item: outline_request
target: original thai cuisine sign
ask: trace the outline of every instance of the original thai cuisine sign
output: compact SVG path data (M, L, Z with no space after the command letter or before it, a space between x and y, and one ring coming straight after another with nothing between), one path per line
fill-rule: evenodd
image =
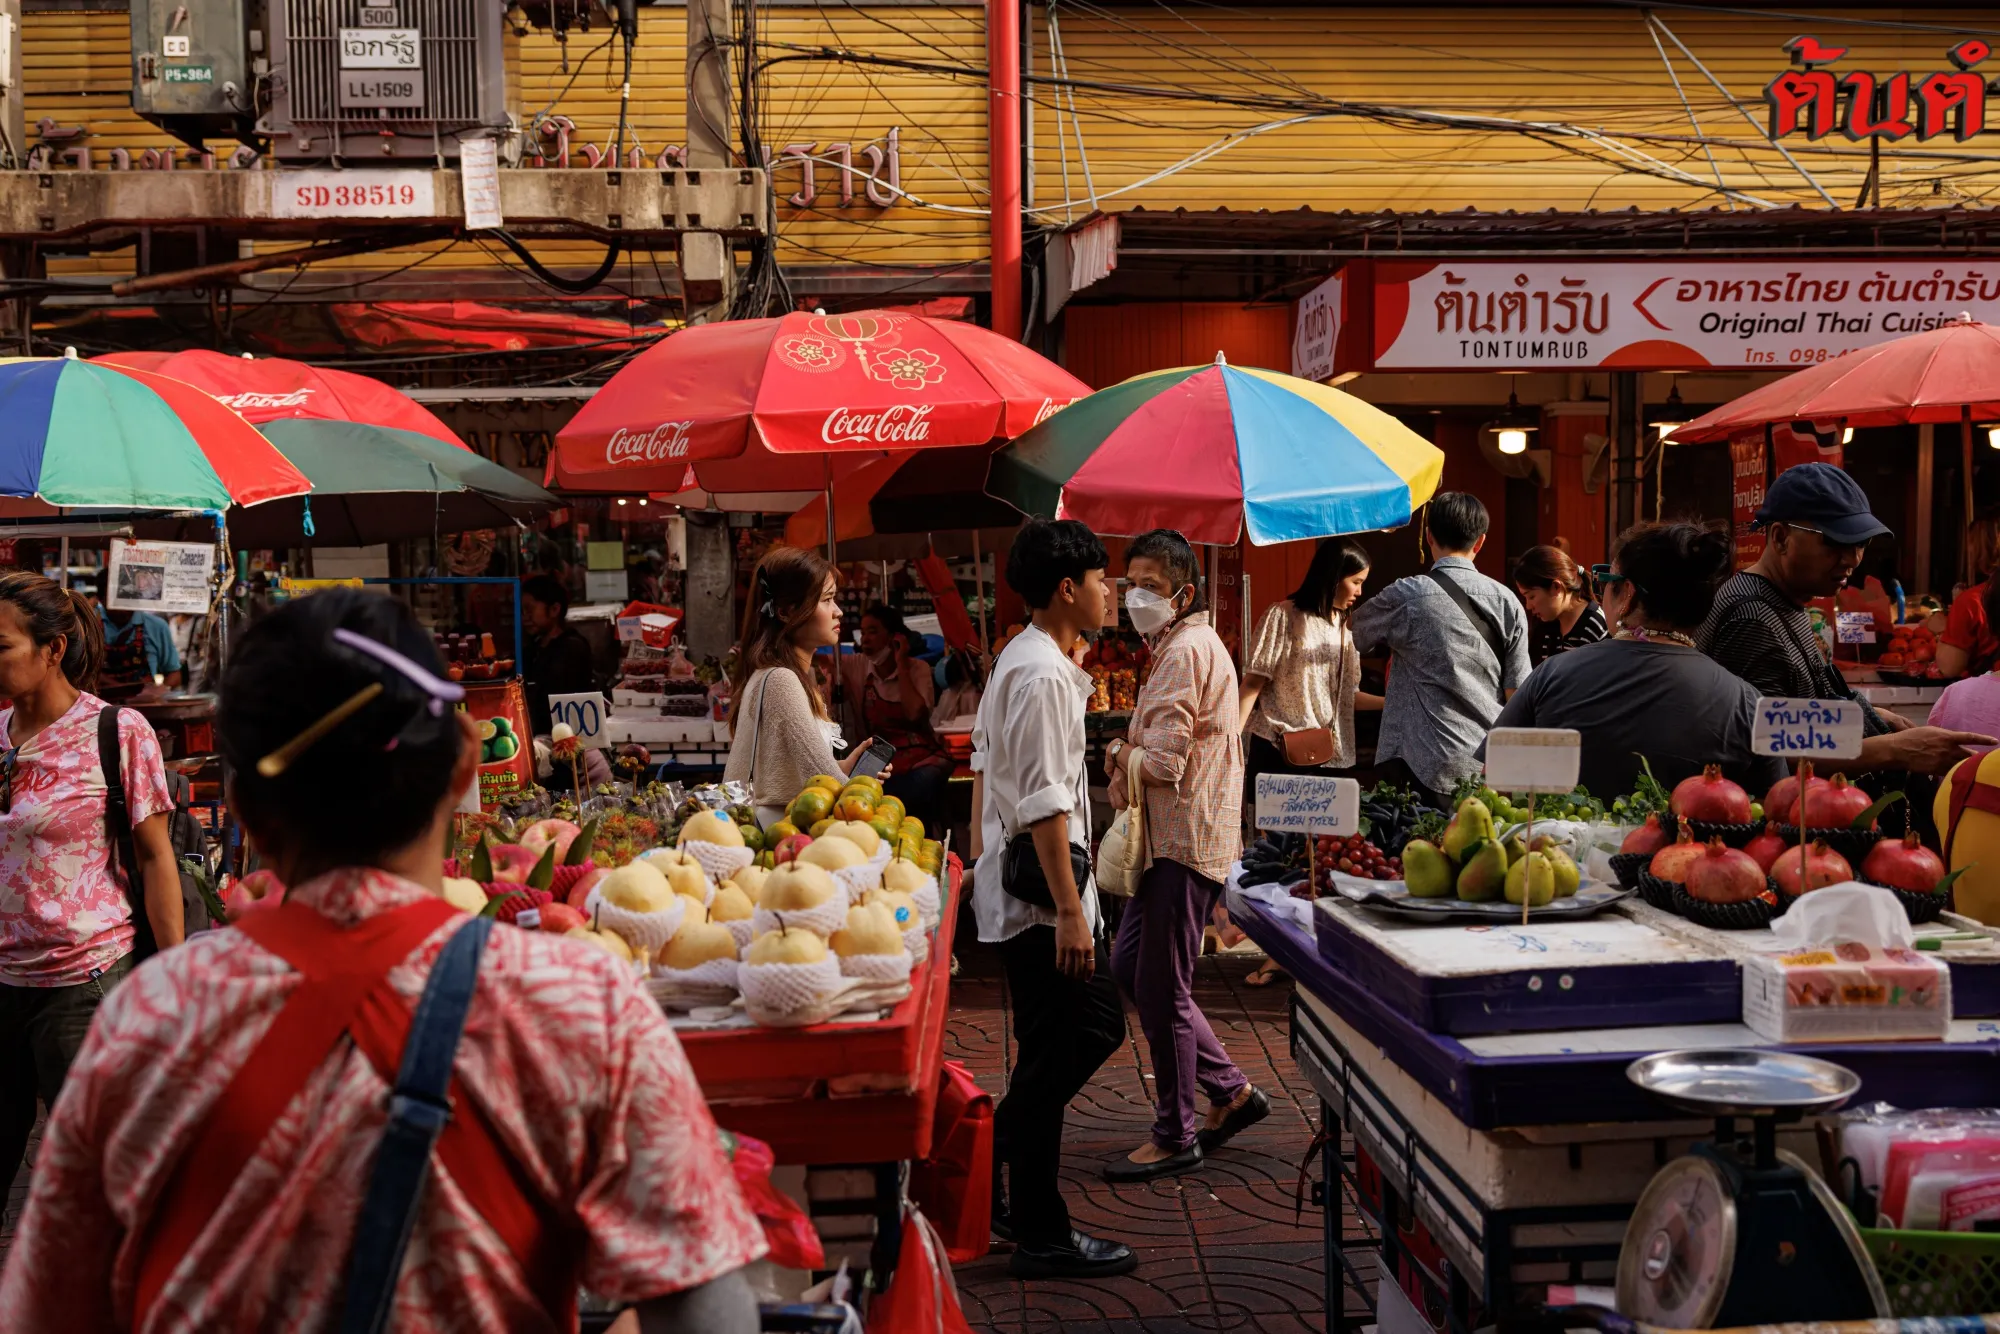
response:
M1964 260L1867 262L1691 261L1665 259L1610 262L1376 264L1373 285L1373 367L1386 370L1802 368L1868 345L1935 328L1966 315L2000 324L2000 264Z

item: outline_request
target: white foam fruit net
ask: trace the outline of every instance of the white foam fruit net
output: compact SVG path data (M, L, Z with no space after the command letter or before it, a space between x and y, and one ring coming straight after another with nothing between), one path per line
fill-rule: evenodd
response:
M880 869L870 862L832 872L835 883L845 892L848 904L859 902L862 896L871 889L878 887L881 881Z
M921 964L928 956L928 932L922 925L913 925L902 933L906 949L913 961Z
M754 918L737 920L723 923L731 932L735 939L739 954L749 943L755 934L754 919Z
M605 902L596 889L586 899L586 912L600 927L612 930L636 950L643 948L656 954L678 930L683 920L688 899L678 895L672 896L672 903L662 911L647 913L634 912Z
M841 985L841 973L837 959L830 954L812 964L742 964L739 969L739 986L747 1004L760 1009L777 1013L788 1013L811 1008L819 1004Z
M941 896L939 887L935 878L929 878L911 893L911 897L923 917L926 927L935 928L941 920Z
M845 925L849 905L841 895L835 894L815 908L777 912L762 908L757 909L752 917L753 935L760 935L767 931L779 929L781 917L782 923L787 930L805 929L827 938Z
M843 976L877 982L903 982L908 980L913 964L912 956L905 951L892 954L857 954L839 957L839 967Z
M691 969L678 969L655 963L652 970L652 976L677 988L724 988L734 991L739 989L739 961L734 958L720 958L707 961Z
M753 862L755 855L748 847L734 847L695 840L691 840L681 846L681 850L695 858L700 864L711 882L719 882Z

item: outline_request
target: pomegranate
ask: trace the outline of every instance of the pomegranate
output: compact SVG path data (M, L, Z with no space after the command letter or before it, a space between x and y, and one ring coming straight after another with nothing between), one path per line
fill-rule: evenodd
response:
M1695 821L1721 824L1744 823L1750 820L1750 798L1741 786L1723 777L1720 765L1710 763L1701 774L1684 780L1673 790L1670 809L1679 817Z
M1743 849L1768 875L1776 858L1790 846L1778 833L1775 822L1767 822L1762 832L1752 838Z
M1658 879L1678 883L1685 883L1688 866L1703 854L1703 846L1693 839L1686 821L1681 820L1678 840L1655 853L1648 867L1649 873Z
M1787 896L1796 897L1806 892L1853 879L1853 870L1845 858L1830 849L1824 841L1817 839L1803 849L1791 849L1777 859L1771 871L1772 877Z
M1691 897L1710 904L1735 904L1752 900L1767 890L1766 874L1756 861L1745 852L1729 848L1719 838L1711 840L1703 852L1692 860L1686 869L1685 886Z
M1626 835L1620 846L1620 854L1644 854L1650 856L1672 843L1672 835L1661 824L1657 814L1649 814L1641 826Z
M1915 832L1910 832L1901 840L1886 839L1876 844L1867 855L1862 868L1863 878L1882 885L1917 893L1933 893L1944 878L1946 869L1940 857L1923 846Z
M1793 773L1780 780L1770 788L1763 801L1764 811L1774 820L1788 820L1793 805L1797 799L1799 787L1799 777Z
M1822 786L1817 779L1807 788L1803 802L1806 828L1846 830L1873 802L1866 791L1849 783L1844 774L1836 774ZM1790 813L1790 824L1801 825L1796 802Z

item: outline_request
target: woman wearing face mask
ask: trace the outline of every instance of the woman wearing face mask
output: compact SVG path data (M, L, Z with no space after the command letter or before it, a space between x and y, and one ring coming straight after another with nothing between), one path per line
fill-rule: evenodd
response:
M758 821L766 827L782 819L785 808L816 774L850 774L868 745L853 746L845 760L836 760L833 738L839 735L817 683L813 660L818 651L839 644L838 579L831 565L814 551L780 545L767 552L755 569L731 686L731 746L724 779L751 782Z
M1114 741L1106 754L1113 804L1122 807L1144 800L1145 869L1138 892L1124 914L1111 959L1112 974L1137 1007L1155 1070L1156 1119L1149 1142L1104 1170L1110 1182L1142 1181L1187 1172L1243 1129L1268 1116L1269 1103L1228 1057L1190 993L1203 930L1240 846L1241 747L1236 674L1227 650L1211 625L1197 581L1198 563L1192 546L1175 530L1156 529L1134 538L1126 554L1127 614L1152 647L1152 666L1135 703L1128 741ZM1136 774L1140 791L1129 791L1127 773Z
M840 658L847 708L857 734L877 736L895 746L891 775L884 783L884 793L902 799L909 814L923 821L928 836L941 838L946 819L945 791L954 763L931 725L930 712L936 697L931 667L911 653L910 634L901 616L887 605L875 604L862 613L856 651Z

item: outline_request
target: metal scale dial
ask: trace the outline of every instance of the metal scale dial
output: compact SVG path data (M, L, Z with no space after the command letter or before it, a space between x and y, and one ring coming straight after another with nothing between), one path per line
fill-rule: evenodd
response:
M1778 1051L1731 1050L1663 1052L1632 1063L1627 1078L1678 1109L1717 1118L1717 1136L1659 1171L1638 1200L1624 1237L1617 1274L1618 1309L1629 1318L1672 1329L1723 1328L1789 1322L1869 1319L1891 1315L1880 1280L1850 1216L1820 1178L1798 1157L1775 1147L1777 1125L1813 1113L1831 1111L1852 1097L1861 1084L1852 1072L1828 1062ZM1739 1135L1735 1118L1750 1118L1749 1135Z

